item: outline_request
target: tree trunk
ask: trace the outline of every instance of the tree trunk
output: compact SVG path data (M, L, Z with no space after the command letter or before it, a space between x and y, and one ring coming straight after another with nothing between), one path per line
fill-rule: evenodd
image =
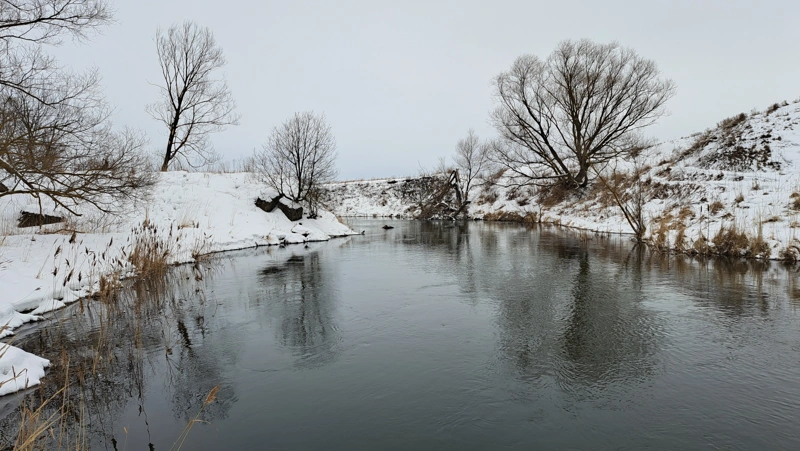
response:
M169 163L173 156L172 154L176 131L180 118L180 116L177 111L174 114L173 122L170 126L170 131L165 155L163 163L161 167L161 172L167 172ZM179 98L178 105L179 110L182 102L182 94L180 100Z
M588 168L582 164L577 175L574 180L576 185L581 188L587 186L588 182Z

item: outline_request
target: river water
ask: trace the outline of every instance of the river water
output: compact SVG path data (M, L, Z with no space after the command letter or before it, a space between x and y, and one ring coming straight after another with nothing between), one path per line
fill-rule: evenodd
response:
M168 450L195 417L182 449L368 450L601 449L800 449L800 276L796 269L774 264L719 260L703 261L647 253L621 238L510 224L392 221L393 230L380 229L384 222L363 220L351 224L366 235L303 246L258 249L226 254L201 271L184 269L179 287L155 294L162 301L152 308L131 304L142 321L127 320L104 326L93 321L92 305L60 311L57 324L74 352L85 358L102 335L112 337L105 359L85 360L88 369L93 361L112 362L88 377L79 405L90 411L83 430L93 449ZM41 352L54 348L52 327L37 327L19 340L23 347ZM7 405L4 428L10 432L17 414ZM208 392L219 385L214 401L204 406Z

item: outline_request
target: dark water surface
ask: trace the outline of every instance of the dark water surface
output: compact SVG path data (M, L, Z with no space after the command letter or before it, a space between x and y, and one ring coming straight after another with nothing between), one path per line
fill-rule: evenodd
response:
M395 230L381 231L382 221L353 221L354 230L368 230L365 235L302 247L256 249L226 255L204 279L171 296L164 319L104 332L137 339L141 352L116 355L112 374L97 376L90 403L97 413L88 428L94 449L167 450L201 409L210 389L221 386L216 401L204 407L183 446L184 450L320 450L647 449L800 449L800 280L796 270L776 264L693 260L640 253L625 239L586 239L573 232L484 223L460 224L394 221ZM37 332L26 337L28 348L47 342Z

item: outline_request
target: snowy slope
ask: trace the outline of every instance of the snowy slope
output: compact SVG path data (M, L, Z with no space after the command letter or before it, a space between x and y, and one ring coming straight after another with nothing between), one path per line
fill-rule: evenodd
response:
M176 172L159 173L159 180L148 202L130 206L127 213L116 219L94 214L63 224L47 225L44 229L51 232L67 228L57 233L42 233L36 228L16 229L16 220L21 210L37 211L22 199L10 197L2 200L0 221L4 237L0 246L0 315L0 338L12 334L15 328L26 322L37 320L40 314L62 307L97 290L100 277L112 273L124 275L136 270L126 260L133 246L132 234L145 221L163 237L169 236L173 245L169 259L171 263L191 262L194 255L265 245L288 244L325 240L354 233L328 212L322 212L317 219L303 219L292 223L278 209L268 214L254 206L255 197L270 198L276 195L255 182L245 173L221 174ZM0 384L12 377L11 366L19 373L22 364L31 364L27 371L30 386L39 380L36 376L46 363L11 347L10 351L0 358ZM0 394L4 393L17 385L11 383L0 386ZM47 212L58 214L54 209L48 207Z
M639 156L635 161L620 161L615 168L605 168L604 175L608 181L619 180L620 194L624 197L642 189L645 201L643 207L647 240L657 247L685 252L725 253L775 259L784 258L796 250L800 256L800 102L776 107L749 115L738 115L720 122L717 126L692 136L661 144ZM538 221L603 232L632 233L632 229L603 184L596 182L580 192L567 193L533 188L509 189L503 177L471 191L469 214L472 218ZM339 216L376 216L405 215L413 205L397 201L386 188L386 180L338 184L335 198L341 201L328 206ZM747 243L732 250L722 245L731 230L747 238ZM640 183L633 183L632 173L638 173Z

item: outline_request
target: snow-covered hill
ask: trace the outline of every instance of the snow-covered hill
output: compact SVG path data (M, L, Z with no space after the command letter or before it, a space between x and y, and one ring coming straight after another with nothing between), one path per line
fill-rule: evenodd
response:
M762 112L736 115L701 133L659 145L643 153L634 161L620 161L615 168L605 168L605 178L625 199L641 189L647 241L656 247L684 252L749 256L777 259L800 258L800 103L775 105ZM503 176L474 189L471 193L470 217L487 219L544 222L601 232L632 233L632 229L606 187L597 180L582 191L570 192L558 189L508 188ZM413 216L414 204L403 200L415 197L398 195L398 180L336 183L333 199L339 201L328 205L339 216Z

